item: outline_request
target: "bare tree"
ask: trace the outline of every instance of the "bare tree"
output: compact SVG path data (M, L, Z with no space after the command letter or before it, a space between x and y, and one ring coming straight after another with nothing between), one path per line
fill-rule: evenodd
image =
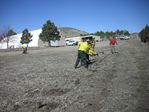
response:
M5 43L6 41L7 43L7 48L9 48L9 44L10 36L15 35L17 33L15 32L14 32L12 28L9 26L8 27L4 27L0 32L0 43L3 39Z

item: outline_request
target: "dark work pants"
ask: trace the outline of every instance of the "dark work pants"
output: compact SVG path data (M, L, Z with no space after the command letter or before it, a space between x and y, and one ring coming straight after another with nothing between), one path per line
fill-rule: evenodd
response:
M77 68L78 65L81 60L81 63L86 67L84 68L88 68L87 55L85 52L78 50L78 54L77 59L75 64L75 68Z
M25 48L23 48L23 54L26 54L27 52L27 47Z
M88 63L90 61L89 56L89 55L90 54L86 53Z

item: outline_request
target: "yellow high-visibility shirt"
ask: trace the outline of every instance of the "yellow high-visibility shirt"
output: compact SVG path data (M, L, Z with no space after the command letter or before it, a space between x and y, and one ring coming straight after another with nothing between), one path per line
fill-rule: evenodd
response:
M27 44L22 44L22 48L27 48Z
M83 52L87 53L91 47L91 45L86 42L82 42L80 45L79 50L81 51L85 51Z
M89 50L89 54L92 55L96 54L95 53L94 48L93 50L93 45Z
M78 42L77 47L79 48L82 42Z

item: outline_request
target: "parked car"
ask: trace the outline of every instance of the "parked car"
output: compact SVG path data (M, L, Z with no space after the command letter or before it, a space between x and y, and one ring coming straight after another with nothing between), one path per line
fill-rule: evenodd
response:
M66 40L66 45L71 46L76 45L76 42L73 40Z
M122 40L129 40L131 38L128 36L120 36L119 39Z

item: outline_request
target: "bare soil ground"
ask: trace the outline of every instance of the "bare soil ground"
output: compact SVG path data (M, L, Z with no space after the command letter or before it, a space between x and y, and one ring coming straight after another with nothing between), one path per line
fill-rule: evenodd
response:
M76 60L77 53L77 49L75 46L67 47L50 48L40 49L28 49L29 54L24 54L19 50L14 51L10 52L6 51L0 51L0 112L149 112L149 49L149 45L140 43L140 41L136 39L125 41L121 41L117 49L119 53L113 54L110 53L110 47L108 46L108 42L97 43L96 50L100 55L94 58L96 62L90 66L88 71L83 67L77 68L79 69L74 69L74 64ZM105 54L101 54L102 50Z

